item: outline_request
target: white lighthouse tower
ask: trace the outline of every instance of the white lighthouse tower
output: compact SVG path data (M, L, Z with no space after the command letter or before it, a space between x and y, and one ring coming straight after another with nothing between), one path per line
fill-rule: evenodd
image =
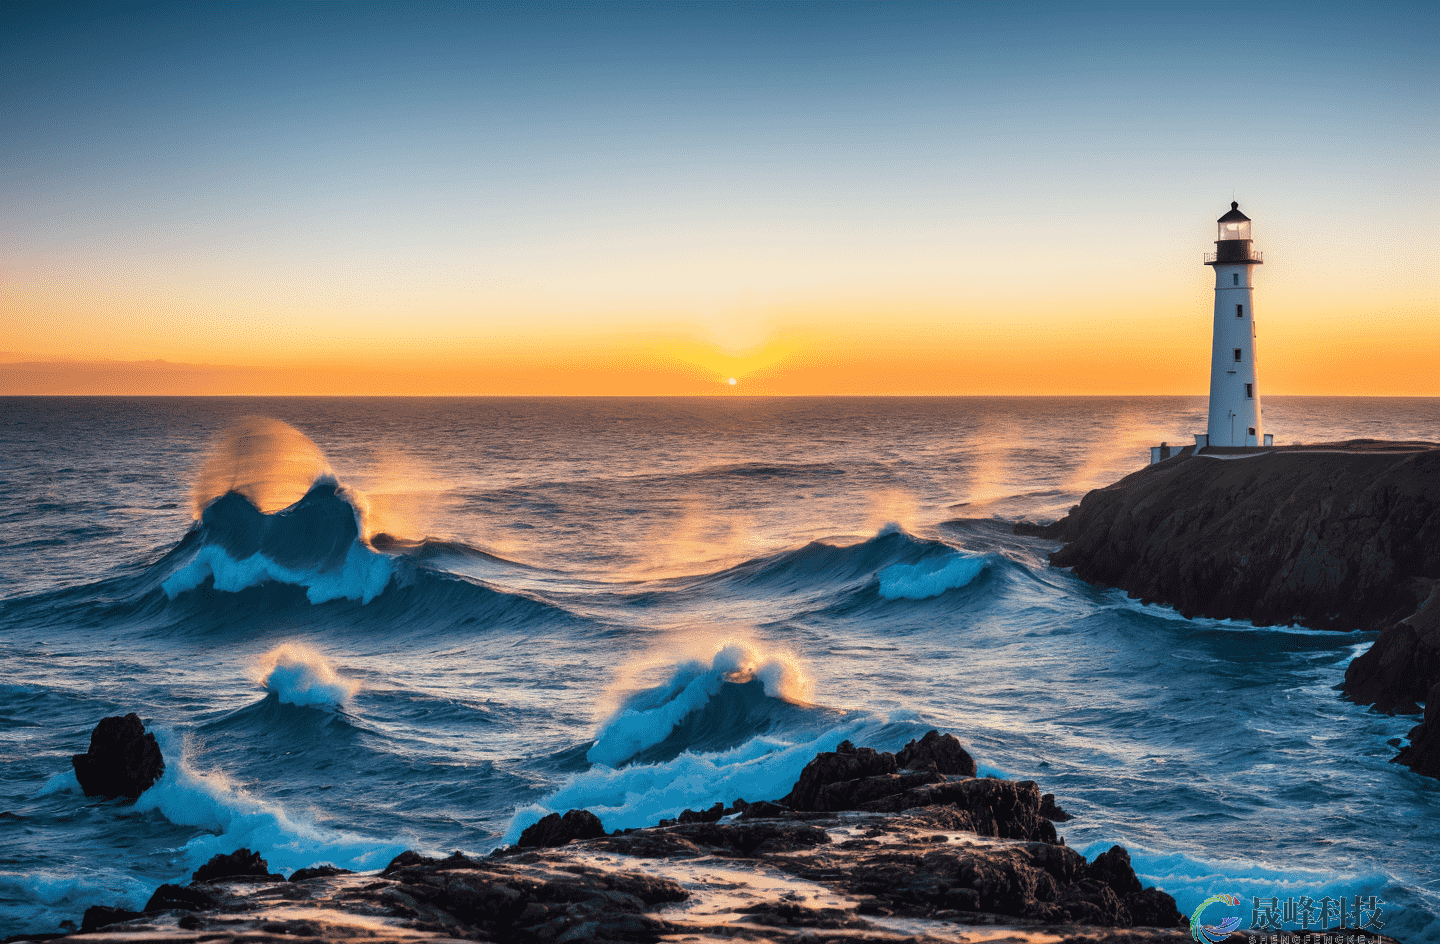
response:
M1206 254L1205 264L1213 267L1216 279L1208 428L1208 445L1214 447L1255 446L1265 442L1260 395L1257 382L1256 331L1253 304L1253 271L1263 260L1261 254L1252 249L1251 220L1238 210L1238 203L1232 201L1230 211L1218 219L1217 252Z

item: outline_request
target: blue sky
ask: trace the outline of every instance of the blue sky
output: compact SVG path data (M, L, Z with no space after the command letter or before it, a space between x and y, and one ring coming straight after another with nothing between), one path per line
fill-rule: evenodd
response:
M0 333L0 349L49 356L158 356L229 362L245 350L260 361L365 352L386 342L385 321L411 319L429 344L472 342L456 325L481 323L510 338L517 318L545 326L533 343L577 325L729 333L731 348L859 317L853 307L895 307L873 318L913 322L938 305L964 326L977 279L1005 279L1021 319L1077 305L1100 256L1131 262L1117 305L1131 319L1175 306L1209 275L1191 264L1233 192L1257 222L1257 241L1289 261L1296 284L1275 298L1280 325L1318 304L1338 332L1362 330L1324 305L1351 298L1370 322L1389 311L1409 325L1434 300L1440 219L1440 18L1433 6L1222 3L1014 4L5 4L0 63L4 257L19 323ZM111 329L84 311L112 298ZM362 337L353 350L334 340L345 330Z

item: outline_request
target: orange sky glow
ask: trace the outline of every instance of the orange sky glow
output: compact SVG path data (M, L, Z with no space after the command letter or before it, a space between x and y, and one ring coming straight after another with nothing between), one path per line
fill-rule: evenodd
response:
M1205 11L1172 5L1086 12L1055 5L1042 16L971 5L851 8L766 6L521 9L514 19L486 7L218 8L157 27L129 6L87 8L77 21L14 8L0 117L18 144L0 157L0 394L552 395L1203 394L1207 391L1214 275L1201 262L1233 195L1255 222L1257 359L1261 394L1440 395L1440 173L1434 51L1399 13L1294 28L1288 17L1250 16L1225 53L1245 68L1217 70ZM1385 57L1337 57L1362 33Z

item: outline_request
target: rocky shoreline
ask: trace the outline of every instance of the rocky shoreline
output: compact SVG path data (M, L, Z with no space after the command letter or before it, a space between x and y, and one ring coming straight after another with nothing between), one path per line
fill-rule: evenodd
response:
M1213 450L1180 456L1145 468L1109 486L1090 492L1067 516L1049 526L1017 525L1016 532L1065 541L1049 559L1091 583L1117 587L1145 602L1170 605L1187 617L1236 618L1262 625L1297 624L1316 629L1379 631L1375 645L1348 667L1343 687L1346 697L1389 713L1415 713L1424 701L1426 714L1396 759L1422 774L1440 778L1440 525L1440 448L1431 443L1362 441L1260 450Z
M379 872L353 873L327 866L299 870L288 878L270 872L262 857L245 849L211 859L184 885L161 885L141 912L94 906L68 938L80 942L371 941L642 942L660 941L1029 942L1036 944L1154 944L1192 940L1187 920L1162 890L1141 887L1124 848L1115 846L1088 862L1059 837L1053 824L1070 818L1035 782L976 777L976 764L954 736L932 732L895 754L844 744L811 760L788 795L775 801L737 802L682 814L655 826L607 833L594 814L578 810L548 816L527 829L516 844L479 859L457 853L441 860L406 851ZM1371 934L1364 940L1384 944L1393 939ZM39 935L9 940L45 940L62 935ZM1238 931L1226 941L1249 941Z

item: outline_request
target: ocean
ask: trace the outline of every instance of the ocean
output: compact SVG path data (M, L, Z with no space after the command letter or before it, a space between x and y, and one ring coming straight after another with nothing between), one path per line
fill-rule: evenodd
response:
M1203 397L1139 398L455 399L0 398L0 754L0 934L54 931L95 903L139 908L159 883L183 880L212 854L249 846L283 873L324 861L354 869L382 868L401 849L484 854L548 812L587 807L611 829L652 824L683 809L784 795L807 760L845 740L891 751L932 728L957 733L987 773L1035 780L1076 818L1059 826L1068 843L1090 856L1116 842L1128 847L1141 878L1170 892L1186 914L1208 896L1381 898L1385 932L1409 943L1440 940L1440 784L1388 761L1417 717L1388 717L1345 701L1335 687L1373 636L1185 618L1048 567L1053 542L1013 535L1013 522L1055 520L1086 493L1144 465L1150 444L1185 444L1205 425ZM1440 440L1440 399L1267 398L1265 423L1279 444L1364 438ZM157 734L168 763L165 776L136 802L84 798L70 766L101 717L133 711Z

